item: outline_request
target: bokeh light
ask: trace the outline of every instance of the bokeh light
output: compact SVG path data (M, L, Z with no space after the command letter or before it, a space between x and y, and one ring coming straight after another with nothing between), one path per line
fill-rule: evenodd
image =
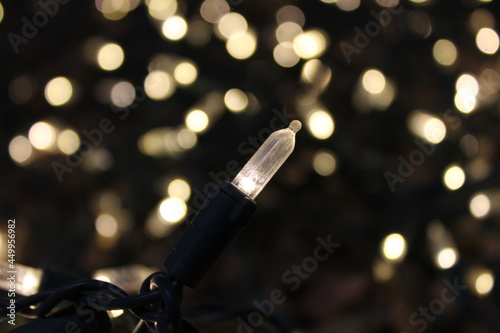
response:
M182 39L186 35L188 28L187 21L186 23L185 19L179 16L173 16L166 19L162 26L162 32L165 37L170 40L175 41Z
M371 94L377 94L381 93L384 89L386 84L386 80L384 75L380 71L376 69L368 69L364 74L362 79L362 83L365 90Z
M174 93L176 88L175 83L170 74L166 72L162 71L153 71L147 75L144 82L144 87L146 95L150 98L154 100L164 100L170 97Z
M448 228L439 220L432 220L427 227L427 244L433 258L436 268L443 270L448 269L456 265L459 259L459 254L452 234Z
M242 34L246 32L248 28L248 24L245 18L240 14L235 12L231 12L224 15L219 21L217 25L217 30L223 38L228 39L234 36Z
M388 260L397 262L401 261L405 257L407 249L406 241L402 235L397 233L393 233L385 237L382 243L381 251L382 249L382 255Z
M57 135L55 127L51 124L47 122L42 122L35 123L30 129L28 137L31 145L37 149L42 150L47 150L51 149L54 145L56 141L56 135Z
M165 20L170 17L174 15L178 8L178 4L176 0L147 0L146 3L148 7L148 11L150 16L158 20Z
M443 181L446 187L450 190L456 190L460 188L464 184L466 179L465 174L465 173L461 167L453 164L447 168L446 169L443 176Z
M380 6L387 7L387 8L394 7L400 4L400 1L398 0L376 0L376 1Z
M275 33L277 41L280 43L293 43L293 40L299 35L303 33L301 26L294 22L284 22L278 26Z
M489 294L493 288L494 284L494 279L493 274L490 270L485 272L481 273L477 278L475 282L475 288L478 294L483 296Z
M160 215L163 220L169 223L174 223L178 222L184 218L187 212L187 207L184 201L177 197L172 197L164 200L160 203L159 210Z
M446 136L446 126L442 120L428 113L423 110L415 110L408 116L408 120L407 122L409 130L415 135L424 140L430 143L437 144L441 142Z
M219 22L223 16L229 12L230 8L228 3L224 0L206 0L201 4L200 11L201 16L208 22L215 24Z
M179 198L185 201L187 201L189 198L191 194L191 189L189 183L183 179L178 178L171 181L168 186L167 191L168 195L171 197Z
M98 64L103 70L110 71L114 70L118 68L123 64L124 58L124 53L122 48L118 44L114 43L109 43L102 46L99 50L97 56L97 60Z
M340 9L344 11L353 11L359 8L360 4L361 4L361 0L339 0L335 2L336 4L339 8Z
M455 86L457 92L463 91L465 90L469 91L475 96L478 94L479 90L479 84L477 80L473 75L469 74L462 74L457 80Z
M439 268L443 269L447 269L452 267L456 264L457 260L457 254L455 249L447 247L440 250L437 254L436 261Z
M32 146L30 142L27 137L20 135L15 137L10 141L8 149L9 150L9 154L12 160L18 164L22 164L28 161L32 154Z
M472 215L477 218L482 218L486 217L489 213L491 208L491 202L487 195L483 193L476 193L471 199L469 205L469 209Z
M135 100L136 96L136 92L134 87L130 82L122 81L117 83L112 87L110 97L113 104L119 107L126 107L130 105Z
M321 90L327 87L331 80L332 76L332 72L330 68L326 65L322 63L319 59L313 59L304 63L301 73L301 81L305 83L310 84L316 87Z
M424 39L428 38L432 33L433 27L433 23L430 16L426 11L420 10L409 11L406 21L407 26L412 33L419 38Z
M492 292L495 282L495 278L494 274L492 270L480 264L475 264L468 269L466 273L466 280L467 284L471 289L472 293L481 298L486 296Z
M118 223L115 218L116 217L106 214L102 214L97 217L95 223L96 232L101 236L103 237L110 238L116 236L118 231Z
M491 12L484 8L477 8L471 13L469 20L470 29L473 34L477 34L477 32L483 28L494 28L495 24L495 19Z
M253 55L257 47L257 39L255 33L252 31L248 30L243 33L238 34L234 34L227 40L226 44L226 48L229 54L236 59L246 59Z
M12 101L16 104L20 104L27 103L33 96L35 87L29 77L22 75L15 78L10 82L9 87L9 96Z
M162 156L163 152L163 141L161 135L157 134L156 131L150 131L140 136L138 143L138 147L141 152L145 155L153 156L158 157Z
M297 24L301 27L303 27L305 23L305 16L303 12L299 7L292 5L287 5L282 7L277 11L276 16L276 20L279 25L280 25L286 22L293 22Z
M288 68L296 65L300 60L300 58L294 50L293 48L293 44L288 42L284 42L276 45L273 51L273 57L276 63L282 67Z
M462 89L464 90L460 90L455 94L454 101L456 108L461 112L466 114L472 112L476 107L476 102L477 104L476 97L474 93L474 92L468 89Z
M198 72L197 68L193 63L185 61L176 66L175 70L174 71L174 78L177 83L181 85L186 86L191 84L194 83L197 78L198 74Z
M387 110L397 96L397 90L395 82L383 74L380 70L373 68L368 68L359 77L358 82L352 95L352 100L353 106L361 112L366 113L372 110L383 111ZM324 71L319 71L319 75L323 75L325 82L328 77L325 73L332 71L324 66L323 65Z
M293 40L293 48L295 52L300 58L305 59L309 59L321 56L325 51L328 46L328 41L326 37L324 32L315 29L313 30L309 30L296 36Z
M97 10L101 12L106 19L114 21L119 20L123 18L131 11L137 8L140 3L140 0L96 0L95 3Z
M57 145L60 151L67 155L70 155L74 153L79 149L80 145L80 139L78 135L75 131L68 129L62 131L58 134L57 141Z
M324 140L330 137L333 133L335 128L334 123L333 117L327 112L323 110L315 110L311 111L306 123L308 129L313 136L318 139Z
M440 39L434 44L433 49L433 54L435 61L441 65L446 66L451 66L456 62L458 54L456 47L453 42L445 39Z
M239 89L234 88L227 91L224 96L224 102L227 108L231 111L237 113L243 111L248 105L249 101L248 97L244 92Z
M189 149L193 148L196 144L197 142L197 138L196 134L192 131L186 128L180 130L177 134L177 142L181 148L185 149Z
M48 103L54 106L60 106L65 104L69 102L73 94L73 87L71 83L67 78L63 77L56 77L49 81L45 87L45 97Z
M196 133L201 132L203 132L208 127L209 123L209 118L207 114L203 111L198 109L190 111L186 116L185 120L187 128Z
M478 31L476 38L476 44L479 50L484 53L491 55L496 53L499 49L500 41L498 34L495 30L488 28L483 28Z
M326 149L321 149L314 154L313 159L313 167L316 172L320 175L325 177L329 176L334 173L337 167L337 163L335 155L330 150Z

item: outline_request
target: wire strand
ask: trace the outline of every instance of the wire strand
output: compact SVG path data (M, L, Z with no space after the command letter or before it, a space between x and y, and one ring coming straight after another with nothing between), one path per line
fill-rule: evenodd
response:
M104 311L121 309L128 310L138 318L139 322L134 329L134 333L154 332L161 333L199 333L192 325L182 318L180 308L182 297L182 285L165 272L155 272L144 280L137 295L131 296L115 285L104 281L96 280L84 280L71 283L60 288L28 296L20 296L16 301L16 312L25 317L31 319L44 318L50 315L54 315L55 310L64 302L69 302L75 305L84 305L99 311ZM0 313L3 317L7 315L9 301L0 300Z

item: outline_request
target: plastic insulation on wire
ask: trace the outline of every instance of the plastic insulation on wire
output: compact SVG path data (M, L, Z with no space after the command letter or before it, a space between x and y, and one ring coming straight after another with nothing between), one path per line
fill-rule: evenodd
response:
M239 233L250 219L256 208L255 202L233 184L226 182L221 184L220 188L208 198L186 229L180 239L171 251L163 265L172 276L183 284L192 288L196 287L221 254Z
M48 291L30 296L19 298L16 302L16 314L35 320L9 331L13 333L25 333L29 332L46 333L77 331L83 333L104 333L112 331L112 325L106 310L127 309L140 319L145 329L137 332L180 333L197 333L193 326L183 319L180 312L180 303L182 299L182 285L165 272L158 272L153 274L144 281L138 296L131 296L113 284L97 280L88 280L76 282L52 291ZM0 315L7 316L8 312L8 302L1 300L0 305ZM60 309L63 304L68 301L72 303Z
M95 280L85 280L72 283L55 290L47 291L37 294L20 298L16 300L16 313L20 314L28 318L44 317L58 305L63 301L78 297L90 297L83 292L105 292L110 298L126 298L130 296L127 293L114 285L103 281ZM6 316L9 310L7 308L8 302L2 301L0 304L0 316ZM37 304L41 304L38 306L33 308L31 307Z
M172 333L198 333L196 329L181 316L180 305L182 301L182 285L167 273L162 272L158 272L149 276L142 284L140 289L140 293L157 292L160 294L160 302L156 302L148 311L132 311L135 315L143 320L135 327L134 333L145 332Z
M125 298L129 295L119 288L109 283L96 280L90 280L88 281L80 281L58 289L51 292L47 292L23 298L17 301L18 311L21 315L29 309L29 316L39 318L11 331L13 333L36 332L64 332L70 330L76 330L84 333L89 332L110 332L112 328L110 318L104 310L97 309L91 306L97 302L97 298L89 295L89 293L99 292L109 300L113 298ZM63 301L71 301L75 304L62 309L58 309ZM7 307L0 311L2 315L6 315ZM30 306L41 303L32 310Z

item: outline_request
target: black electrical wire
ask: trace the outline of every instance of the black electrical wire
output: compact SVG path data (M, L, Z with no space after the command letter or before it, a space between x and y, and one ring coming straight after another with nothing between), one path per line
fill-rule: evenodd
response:
M144 280L137 295L131 296L118 287L108 282L96 280L86 280L74 282L58 289L44 292L29 296L20 296L16 301L16 312L29 319L43 318L52 314L61 303L68 300L76 305L83 304L93 308L97 311L102 311L122 309L128 310L140 320L133 332L138 333L154 332L161 333L199 333L191 323L182 318L180 309L183 296L182 290L183 286L171 276L164 272L157 272L152 274ZM235 309L227 309L223 306L213 303L201 303L185 309L195 318L195 323L202 324L228 319L237 316L246 316L256 309L250 307ZM265 320L281 332L292 332L291 326L274 313ZM0 316L6 316L8 312L7 307L10 301L0 300ZM106 299L105 304L97 302L95 295L99 292L103 292L111 299ZM256 331L262 332L267 331L265 327L259 327ZM212 313L202 313L212 309Z
M180 308L182 297L182 285L165 272L156 272L149 276L142 284L138 295L132 296L113 284L104 281L94 280L84 280L71 283L55 290L51 290L28 296L19 296L16 300L16 313L30 319L44 318L54 313L55 309L64 302L71 302L76 305L83 304L98 311L103 311L121 309L128 310L141 320L133 332L184 333L198 333L194 327L182 318ZM7 317L9 301L0 300L0 313L1 317ZM105 304L97 302L94 294L101 292L107 297Z
M164 319L168 318L170 323L171 329L174 332L178 332L179 330L181 319L180 307L180 303L179 296L181 292L180 290L175 290L171 283L169 283L168 278L163 275L155 275L151 280L151 289L158 289L160 292L165 305L165 308L161 310ZM156 323L158 326L162 320L158 320ZM161 324L167 324L166 322Z
M73 296L79 294L83 292L94 291L100 291L104 290L110 292L111 296L115 297L124 298L129 296L126 292L112 284L104 281L94 280L89 280L85 281L80 281L64 287L58 289L43 302L38 309L38 317L44 317L61 302L68 299Z

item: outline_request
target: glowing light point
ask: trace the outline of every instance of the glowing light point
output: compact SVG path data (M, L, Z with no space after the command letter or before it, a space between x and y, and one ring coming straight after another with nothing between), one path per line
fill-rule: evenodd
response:
M291 153L295 145L295 134L301 129L302 125L299 120L293 120L287 128L273 132L252 157L234 179L232 183L251 198L254 199L261 191L285 161Z
M163 23L162 28L163 35L168 39L174 41L180 40L187 34L188 26L183 17L177 16L170 17Z
M308 118L307 126L312 135L317 139L324 140L328 138L333 134L335 127L333 119L331 115L327 112L323 110L316 110L311 112Z
M180 198L175 197L171 197L166 199L162 201L159 207L159 211L161 218L165 221L170 223L174 223L178 222L185 217L187 211L187 207L184 201Z
M19 135L12 139L9 145L9 153L11 158L17 163L21 164L28 161L32 154L32 146L30 142L27 137Z
M54 127L50 124L46 122L38 122L31 127L29 131L29 135L28 135L31 145L37 149L42 150L48 150L53 146L56 141L56 132Z
M114 70L120 67L124 60L124 53L122 48L117 44L113 43L109 43L101 47L98 52L97 56L97 60L98 64L103 70L110 71Z
M73 94L73 88L71 82L67 78L63 77L56 77L48 82L45 88L45 97L49 104L56 106L60 106L65 104L69 102Z
M363 86L368 93L372 94L380 94L384 89L386 84L386 80L384 74L378 70L374 69L369 69L371 70L366 71L364 75L362 80Z
M453 166L448 167L445 172L443 178L446 187L450 190L456 190L460 188L464 184L465 180L466 179L465 174L462 168L456 165L451 165Z
M491 202L487 195L483 193L478 193L472 198L469 205L469 209L472 215L477 218L481 218L485 217L489 214L491 207Z
M441 269L446 269L450 268L454 266L457 260L457 255L455 249L451 248L443 248L438 252L437 257L437 263Z
M204 111L200 110L191 110L187 115L185 120L187 128L196 133L202 132L205 131L209 124L209 120L208 116Z
M406 253L407 248L406 246L406 242L403 236L399 234L395 233L387 236L384 240L382 244L382 253L387 260L394 261L401 261L404 257Z
M477 46L481 52L491 55L496 53L498 51L500 44L500 39L496 31L492 29L488 28L483 28L478 31L476 38L476 42Z

